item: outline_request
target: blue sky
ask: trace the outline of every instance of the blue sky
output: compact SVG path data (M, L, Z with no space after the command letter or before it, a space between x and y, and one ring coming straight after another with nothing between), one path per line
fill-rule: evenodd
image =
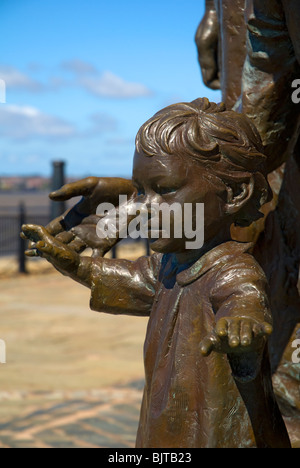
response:
M133 0L8 0L0 0L1 57L0 64L0 78L6 82L6 103L0 104L0 151L1 175L24 175L37 174L48 176L51 170L51 160L66 160L68 175L80 178L88 175L103 176L130 176L135 136L140 126L158 110L172 103L191 100L205 96L218 103L221 93L208 90L203 84L198 64L194 35L204 11L204 0L152 0L148 2Z

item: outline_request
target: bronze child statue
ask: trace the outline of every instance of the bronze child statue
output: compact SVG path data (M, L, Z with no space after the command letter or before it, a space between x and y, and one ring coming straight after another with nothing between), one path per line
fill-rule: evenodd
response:
M204 204L204 246L196 249L186 249L186 237L177 238L171 234L169 238L158 235L151 243L153 254L133 262L123 259L92 258L83 256L51 235L41 226L23 225L23 236L34 242L34 248L60 271L91 289L91 308L96 311L149 317L144 349L145 385L136 446L158 448L290 447L288 436L273 393L266 342L272 330L266 280L263 272L250 253L252 245L231 241L230 228L233 223L244 227L261 216L259 209L270 197L270 190L265 175L265 160L259 135L249 119L203 98L189 103L181 103L167 107L156 114L141 127L137 135L132 180L136 190L136 199L147 206L155 203Z

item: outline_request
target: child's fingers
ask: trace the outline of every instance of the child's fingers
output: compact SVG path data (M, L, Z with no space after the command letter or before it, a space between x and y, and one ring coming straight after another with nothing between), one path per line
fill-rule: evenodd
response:
M228 325L228 342L229 346L233 348L237 347L240 343L240 319L230 319Z
M215 329L217 336L221 338L228 337L228 343L230 347L237 347L240 343L240 318L224 318L226 317L219 319L216 325Z
M30 224L26 224L22 226L22 230L21 237L25 239L28 239L34 242L39 242L37 241L42 240L47 232L46 231L42 226Z
M259 336L269 335L272 333L273 329L272 325L267 322L262 322L260 323L254 324L253 328L253 332L256 337Z
M69 248L70 248L76 252L78 253L82 253L86 248L87 247L85 242L84 242L80 239L76 238L68 244Z
M271 335L273 331L273 329L272 325L266 322L264 322L263 325L263 329L265 334L267 335Z
M242 346L248 346L251 344L252 340L252 322L249 320L242 320L241 323L240 337L240 341Z
M27 257L35 257L39 256L38 252L36 250L35 246L35 242L29 241L28 245L28 249L24 250L26 251L24 252ZM23 233L25 232L21 232L20 235L21 238L25 240L28 240L28 237Z
M59 233L56 237L56 239L65 244L69 244L74 238L74 234L70 231L65 231L61 233Z
M233 352L233 348L237 348L237 351L241 352L240 346L245 347L252 345L253 339L272 334L272 326L267 322L263 322L259 323L250 318L236 317L223 317L218 320L215 327L215 330L201 341L200 346L201 355L208 356L213 351L228 353Z
M38 257L39 255L36 249L34 248L29 249L25 250L25 255L28 257Z
M41 252L42 254L46 254L52 256L54 255L54 250L52 245L48 244L43 240L36 243L36 247L37 251Z
M216 335L212 334L210 334L201 341L200 346L200 351L203 356L208 356L218 345L220 341Z
M74 270L78 265L79 259L78 254L63 243L51 236L43 226L31 225L22 225L22 231L24 236L34 242L34 243L28 253L30 252L29 256L34 256L31 252L33 247L35 252L37 252L39 256L45 258L56 267L69 271L70 269Z
M86 242L76 237L75 231L72 228L72 231L67 231L59 234L54 238L57 240L67 245L73 250L78 253L79 253L83 252L86 248L87 247Z
M76 266L78 258L77 257L77 253L74 252L69 248L63 244L59 243L54 238L53 241L49 243L49 242L43 240L36 243L36 248L40 255L45 258L49 261L55 266L57 266L61 268L66 269L72 268Z
M217 321L217 322L215 330L217 335L220 337L223 337L227 336L228 332L228 322L226 318L222 318Z

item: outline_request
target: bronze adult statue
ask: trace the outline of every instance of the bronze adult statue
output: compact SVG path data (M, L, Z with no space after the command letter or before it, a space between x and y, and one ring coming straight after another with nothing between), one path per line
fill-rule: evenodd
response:
M227 108L241 111L253 120L261 135L265 150L268 156L268 172L278 168L293 152L298 139L300 120L299 106L292 103L292 82L300 77L300 36L298 29L300 18L300 8L298 0L234 0L206 0L206 11L196 33L198 56L204 83L212 89L221 89L223 101Z
M249 247L265 271L271 286L271 308L274 319L274 330L269 339L273 372L277 371L274 377L279 379L278 390L288 385L290 394L294 392L294 402L297 407L298 389L297 376L291 385L291 372L284 372L290 364L289 358L278 369L278 365L295 325L299 320L299 296L297 288L299 257L298 238L293 235L293 230L299 219L297 213L299 202L296 187L300 180L297 162L291 155L295 153L298 128L298 112L290 100L290 87L284 87L284 76L297 78L298 62L297 41L296 18L289 14L287 8L294 6L300 11L295 2L257 2L248 1L246 5L240 0L234 3L234 11L230 0L219 0L215 9L212 1L207 1L207 12L197 35L204 80L213 88L218 87L220 81L224 100L228 109L233 108L248 115L255 123L262 136L264 147L259 153L265 152L268 158L263 172L269 173L269 180L275 196L272 202L262 208L266 214L277 205L276 210L266 218L250 217L254 222L245 230L245 222L231 229L235 239L255 241L255 245ZM115 203L116 195L123 192L134 199L137 190L129 180L90 178L66 186L51 195L52 199L68 199L82 194L82 200L65 215L50 223L46 231L32 228L25 233L29 238L52 235L50 244L60 240L67 248L65 262L73 261L71 253L81 252L87 247L93 247L95 259L104 254L116 240L110 241L97 238L95 234L95 225L99 219L95 214L97 205L103 201ZM268 379L268 397L260 393L259 405L254 405L253 394L258 390L256 378L247 389L236 379L235 384L243 398L244 404L251 421L251 435L248 439L243 432L238 440L224 439L224 425L216 436L224 446L237 443L261 446L288 446L286 432L280 423L284 437L283 441L275 435L271 437L270 427L260 423L262 414L273 415L276 421L281 421ZM148 429L140 429L139 444L151 444ZM28 255L41 254L44 240L38 249L29 250ZM279 50L270 54L272 38ZM215 329L207 343L214 340L218 334ZM218 442L212 438L208 445L217 446ZM207 443L199 439L193 446ZM142 408L150 409L146 400ZM290 435L293 431L292 423L289 427ZM284 391L281 400L286 403ZM289 222L291 211L293 223ZM279 201L277 195L281 186ZM285 179L282 185L283 171ZM222 38L219 42L220 30Z
M202 74L206 85L215 89L219 82L223 98L228 108L235 108L250 117L260 132L268 159L268 177L274 193L273 202L265 209L266 219L252 225L246 232L234 229L235 238L257 240L253 253L265 271L270 285L271 295L271 307L274 320L274 330L269 342L276 394L289 424L289 430L293 435L294 444L300 446L299 426L300 400L299 392L300 371L291 359L292 345L300 320L300 309L299 292L297 288L300 258L300 208L299 135L300 107L291 100L293 80L300 78L300 3L295 0L268 0L264 1L252 0L233 2L229 0L206 1L206 14L199 26L196 37Z
M198 203L204 203L206 211L204 222L204 243L202 247L193 248L187 247L188 236L177 237L171 228L169 237L162 236L162 220L155 238L150 240L154 255L139 258L136 262L78 255L71 244L66 244L40 226L23 225L23 235L34 243L31 248L52 263L58 270L91 289L91 309L101 312L149 317L144 350L145 374L146 379L137 438L137 447L168 448L221 448L232 447L289 448L290 444L287 432L273 392L267 342L272 329L266 277L250 252L252 245L231 240L230 231L232 223L245 227L261 216L260 207L269 200L271 193L265 174L266 159L259 135L250 120L242 114L225 110L224 106L211 103L206 99L198 99L190 103L181 103L167 107L156 114L140 128L136 140L132 181L135 188L134 199L147 209L150 221L153 204L179 205L184 213L186 204L191 204L195 210Z

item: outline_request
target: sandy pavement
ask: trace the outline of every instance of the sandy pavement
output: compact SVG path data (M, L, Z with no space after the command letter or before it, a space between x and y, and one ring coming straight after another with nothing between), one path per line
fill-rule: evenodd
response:
M143 344L147 322L146 318L112 315L94 312L89 309L90 294L88 289L57 272L42 259L39 263L30 264L29 269L34 273L27 275L20 275L15 272L0 276L0 338L6 342L6 364L0 364L0 422L28 409L33 400L43 399L45 395L60 399L77 396L81 392L95 392L100 389L143 379ZM134 252L132 258L136 257L139 252Z

